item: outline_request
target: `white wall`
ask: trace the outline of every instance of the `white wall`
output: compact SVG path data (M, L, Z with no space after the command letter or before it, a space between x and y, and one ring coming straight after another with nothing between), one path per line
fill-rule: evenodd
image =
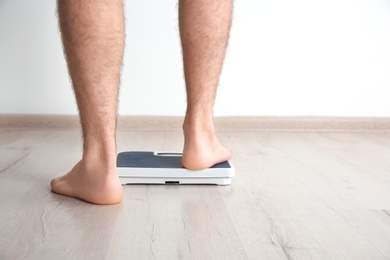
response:
M215 111L216 116L235 115L262 115L363 116L390 116L390 0L330 0L324 1L302 0L237 0L229 50L221 80ZM65 114L77 114L77 109L68 78L56 22L54 1L0 0L0 113ZM158 0L138 1L126 1L127 23L127 40L123 71L119 113L123 115L183 115L185 110L185 95L178 34L176 0Z

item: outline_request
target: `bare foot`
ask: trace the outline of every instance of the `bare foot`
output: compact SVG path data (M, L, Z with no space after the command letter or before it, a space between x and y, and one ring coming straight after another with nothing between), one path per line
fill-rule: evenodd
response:
M61 177L51 180L51 187L53 192L66 196L78 198L94 204L116 204L121 202L123 198L123 189L117 174L115 164L108 168L100 160L93 160L86 163L84 158L74 166L74 167L69 173Z
M214 134L213 128L211 128L207 131L190 129L185 126L183 126L184 132L185 142L183 152L182 163L183 167L193 170L199 170L203 169L208 168L214 165L231 159L232 157L232 152L221 144Z

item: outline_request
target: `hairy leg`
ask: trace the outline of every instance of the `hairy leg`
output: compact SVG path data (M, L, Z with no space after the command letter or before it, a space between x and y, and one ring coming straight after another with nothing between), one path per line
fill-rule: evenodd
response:
M116 170L116 142L115 138L117 102L121 65L123 56L124 40L124 23L123 0L100 1L86 0L81 1L75 0L58 0L58 14L65 54L79 110L83 136L83 154L82 158L67 175L54 179L51 183L52 191L66 196L75 197L97 204L113 204L121 202L123 198L123 191Z
M226 51L232 18L232 12L233 4L232 0L179 0L179 24L183 55L184 70L187 94L187 111L183 126L185 141L182 162L183 166L190 169L202 169L210 167L215 164L230 159L232 155L230 150L221 145L215 135L213 119L213 111L214 101L219 80Z

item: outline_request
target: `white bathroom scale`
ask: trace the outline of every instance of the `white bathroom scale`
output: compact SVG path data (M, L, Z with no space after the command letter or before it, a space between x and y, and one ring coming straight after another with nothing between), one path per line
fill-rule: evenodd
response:
M231 183L231 179L234 175L234 168L229 161L226 161L215 165L209 168L201 170L190 170L183 168L181 161L182 153L167 152L137 151L132 151L128 152L122 152L117 155L117 169L122 185L131 184L205 184L228 185Z

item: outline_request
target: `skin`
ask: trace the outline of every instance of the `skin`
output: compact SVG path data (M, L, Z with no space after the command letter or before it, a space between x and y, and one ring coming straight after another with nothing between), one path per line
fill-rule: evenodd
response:
M124 45L124 13L122 0L99 1L87 0L58 0L59 21L65 54L79 110L83 136L83 156L70 172L51 181L51 187L53 192L67 196L78 198L94 204L119 204L123 198L123 190L116 171L116 121L118 90ZM184 70L187 94L187 112L183 123L184 143L182 162L184 167L194 170L205 169L217 163L231 159L232 155L231 151L220 144L215 134L213 119L213 106L228 41L232 15L232 0L179 0L179 18L180 36L182 43Z

